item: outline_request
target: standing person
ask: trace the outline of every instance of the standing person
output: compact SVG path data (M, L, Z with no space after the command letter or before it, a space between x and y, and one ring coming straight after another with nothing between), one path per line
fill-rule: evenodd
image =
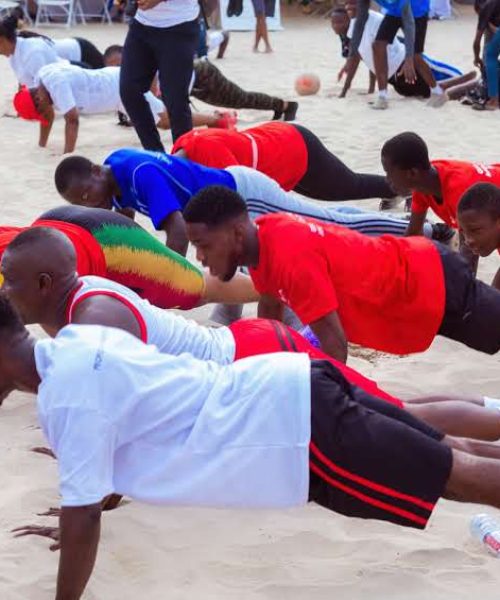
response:
M165 151L151 111L143 95L149 90L157 71L163 100L170 118L173 139L192 129L192 118L189 102L189 87L193 70L193 60L199 39L199 27L198 23L199 7L197 0L138 0L138 10L131 23L124 47L122 67L120 77L120 93L123 104L134 126L144 148L151 150Z
M478 14L478 24L475 38L473 43L474 63L476 66L483 67L483 63L480 56L481 40L487 30L493 33L489 40L485 45L485 51L486 73L488 92L488 100L483 104L472 106L477 110L495 110L500 108L499 99L499 69L498 62L500 54L500 0L489 0L484 3L476 0L475 9Z
M418 72L415 81L409 83L405 80L402 70L405 58L405 50L403 42L396 37L391 44L386 45L388 72L388 83L392 85L398 94L407 97L420 97L429 98L432 90ZM456 98L466 93L466 83L472 87L477 85L476 73L473 71L464 75L455 67L423 55L426 62L430 67L436 79L440 79L440 84L450 98ZM373 46L384 17L380 13L370 10L369 15L358 50L358 59L364 62L370 73L370 88L368 93L373 93L375 86L375 70ZM340 37L343 45L345 40L349 41L355 26L355 11L350 5L348 10L341 8L335 9L331 17L332 30ZM357 66L346 79L340 97L344 98L349 90L357 70Z
M218 186L210 186L201 191L189 202L184 211L189 241L196 247L198 260L223 281L230 280L239 267L246 266L260 296L259 317L282 319L284 304L295 312L300 320L311 327L324 352L343 362L347 359L348 341L373 349L396 354L407 354L426 350L438 334L453 339L479 351L494 354L500 351L500 292L474 278L466 262L446 247L423 238L371 237L334 225L289 214L266 215L252 223L244 201L234 191Z
M269 39L266 17L273 17L275 12L275 4L276 0L252 0L254 10L256 19L255 41L253 51L258 53L259 49L259 45L261 40L265 43L265 52L269 54L273 52Z
M378 100L372 106L376 109L384 109L388 107L388 97L387 93L388 75L387 46L393 42L398 30L402 27L401 7L397 6L390 6L387 10L378 30L373 47L373 57L379 92ZM411 8L414 17L415 29L414 52L414 64L417 72L430 89L431 94L429 105L436 107L441 106L447 99L441 86L437 84L430 68L423 58L428 21L428 15L430 7L429 0L410 0Z

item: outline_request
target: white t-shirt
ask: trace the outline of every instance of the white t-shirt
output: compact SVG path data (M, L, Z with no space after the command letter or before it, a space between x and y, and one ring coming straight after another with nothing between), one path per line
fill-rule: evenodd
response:
M67 309L68 321L71 322L75 307L88 296L109 295L121 300L125 305L129 306L136 315L141 329L145 334L142 339L147 343L155 345L161 352L177 356L186 352L201 360L211 360L224 365L233 363L236 349L234 337L228 327L211 328L200 325L194 321L187 319L168 310L164 310L152 305L127 287L104 278L93 276L84 276L79 279L81 286L73 297Z
M383 19L383 15L377 12L370 10L361 41L358 50L362 60L371 72L375 73L373 54L373 43L376 38L378 30ZM389 79L398 71L405 59L405 46L395 37L393 43L387 46L388 70L388 77ZM356 19L351 19L350 25L347 35L351 39Z
M68 325L53 339L40 340L35 347L36 367L41 379L37 399L39 422L58 461L62 506L83 506L96 503L112 492L150 503L231 507L286 507L307 503L309 487L310 397L310 361L306 354L276 354L247 358L224 367L210 361L200 361L187 354L176 357L162 354L155 348L118 329L84 325Z
M56 52L54 45L49 41L39 37L27 38L23 38L18 36L16 42L14 54L9 59L10 65L14 72L19 83L31 88L36 85L35 80L40 69L47 65L61 61Z
M45 66L40 70L36 79L36 85L42 83L49 93L53 103L55 111L64 114L76 107L81 114L93 114L119 111L126 112L121 101L119 88L120 72L120 67L113 66L100 69L85 69L65 62ZM144 95L153 113L156 122L158 122L159 116L165 109L164 104L149 91Z
M67 60L73 62L80 62L82 57L81 51L81 47L77 39L73 38L62 38L60 39L54 39L53 41L56 52L59 57Z
M199 15L199 7L198 0L162 0L154 8L147 10L138 9L134 18L143 25L161 28L168 28L186 22L194 21Z

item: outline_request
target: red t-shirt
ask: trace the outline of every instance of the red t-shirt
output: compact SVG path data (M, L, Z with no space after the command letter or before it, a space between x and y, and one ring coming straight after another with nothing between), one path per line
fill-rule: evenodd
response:
M90 275L106 277L106 265L104 255L99 244L91 234L86 230L76 225L60 221L42 220L36 220L31 227L39 226L49 227L59 230L68 236L72 243L75 249L77 257L77 270L80 276ZM0 260L8 244L20 233L29 227L16 227L0 226Z
M288 191L294 188L305 174L308 164L307 148L299 131L292 125L282 122L269 122L241 132L214 128L192 130L179 138L172 148L172 154L182 148L190 160L209 167L220 168L237 165L251 167L267 175L279 183L282 188Z
M339 226L287 214L275 214L258 218L260 250L258 267L249 271L256 288L259 292L279 299L293 309L304 323L309 324L337 310L348 340L366 347L398 354L423 351L431 344L442 322L445 306L445 288L443 268L439 252L433 243L423 238L398 238L391 236L369 237Z
M441 192L442 203L438 202L434 196L414 191L412 198L412 213L423 213L431 208L435 214L451 227L458 229L457 216L457 206L463 194L474 184L480 182L488 182L500 186L500 164L489 165L451 160L430 161L438 173L441 185Z

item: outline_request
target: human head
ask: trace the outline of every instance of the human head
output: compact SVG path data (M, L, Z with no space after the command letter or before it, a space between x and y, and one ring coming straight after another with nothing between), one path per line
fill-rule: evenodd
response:
M34 364L34 355L24 354L23 359L19 355L19 347L30 340L30 335L17 312L8 299L6 295L0 292L0 406L9 394L16 389L23 391L34 392L36 388L36 381L33 386L28 384L26 374ZM26 364L29 359L30 364Z
M347 13L350 18L351 19L355 19L357 15L357 4L356 0L348 0L345 6Z
M183 214L187 227L187 234L190 241L195 247L197 258L204 266L209 268L211 274L223 281L229 281L235 274L238 266L245 264L244 259L248 242L250 221L245 202L240 195L228 188L221 186L207 186L191 198L184 210Z
M331 26L333 30L336 34L341 36L346 35L349 28L350 20L349 16L345 8L340 7L334 9L331 13Z
M381 155L382 164L387 176L388 182L397 193L404 194L411 190L418 190L425 175L427 175L431 169L427 146L423 139L415 133L411 132L404 132L392 138L386 142L382 148Z
M9 15L0 21L0 55L9 57L14 53L16 44L17 35L18 17L15 15Z
M1 263L1 269L4 280L2 290L19 313L25 324L39 323L52 324L64 303L64 299L76 283L76 254L73 244L62 232L51 228L41 227L34 227L25 230L15 237L4 252Z
M104 63L106 67L113 66L121 66L122 57L123 51L123 46L116 44L109 46L104 52L103 56L104 58Z
M40 121L43 125L48 125L48 120L52 103L50 96L44 86L41 83L38 87L29 89L24 85L15 95L13 101L18 116L26 120Z
M111 209L113 196L106 168L100 165L96 165L86 158L81 156L71 156L62 160L56 169L55 174L55 185L58 192L63 198L71 204L85 206L91 208L98 208Z
M500 248L500 188L490 183L480 183L473 184L462 196L457 207L457 219L466 243L474 253L484 257Z

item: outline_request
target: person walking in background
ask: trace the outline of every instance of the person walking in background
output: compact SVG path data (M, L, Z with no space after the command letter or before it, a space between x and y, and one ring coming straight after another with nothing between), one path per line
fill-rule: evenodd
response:
M488 42L485 41L485 62L488 93L488 99L484 104L472 105L475 110L494 110L500 108L499 101L499 72L498 61L500 54L500 0L489 0L486 2L480 0L476 0L475 5L475 9L478 14L478 24L475 38L473 43L474 59L474 64L483 69L483 62L480 56L481 44L481 40L487 31L492 34Z
M174 140L192 128L192 117L189 104L189 87L193 70L193 60L199 40L199 5L197 0L138 0L138 9L132 21L125 41L120 81L120 93L123 104L134 126L144 149L164 152L164 148L152 114L143 95L149 90L156 73L158 72L162 97L171 121L172 135Z
M256 20L255 42L253 50L255 52L259 52L258 48L261 40L263 40L265 45L265 53L272 53L272 48L270 44L266 20L267 17L273 17L275 12L275 0L252 0L252 2L255 14Z

